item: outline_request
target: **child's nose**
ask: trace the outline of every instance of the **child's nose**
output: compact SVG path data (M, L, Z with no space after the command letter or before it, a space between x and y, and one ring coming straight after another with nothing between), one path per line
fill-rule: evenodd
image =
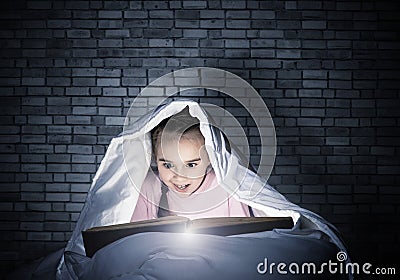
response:
M184 176L178 172L174 172L173 178L175 179L173 180L179 181L184 179Z
M179 169L173 172L174 175L173 176L174 179L179 180L183 180L187 178L188 177L187 174L185 174L183 170L179 170Z

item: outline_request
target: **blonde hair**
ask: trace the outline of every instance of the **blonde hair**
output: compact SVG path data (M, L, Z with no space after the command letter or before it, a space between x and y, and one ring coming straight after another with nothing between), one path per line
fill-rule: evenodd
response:
M190 115L187 106L185 109L178 113L164 120L156 127L152 130L151 134L153 150L153 156L156 157L157 150L159 146L161 139L161 135L165 135L170 139L177 140L181 139L185 139L197 141L199 140L204 141L204 138L200 130L200 124L198 119Z

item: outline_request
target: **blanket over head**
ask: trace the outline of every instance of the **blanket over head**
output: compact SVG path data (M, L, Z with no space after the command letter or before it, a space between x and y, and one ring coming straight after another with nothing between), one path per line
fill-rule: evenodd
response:
M301 235L302 229L322 231L326 239L332 242L342 251L346 250L335 227L316 214L300 207L290 202L263 179L243 163L238 152L227 144L222 132L210 124L211 119L199 104L193 101L177 100L162 105L145 115L120 135L112 140L94 178L84 206L71 237L65 249L57 270L57 279L69 279L69 272L67 268L68 254L72 253L84 256L85 252L81 232L91 227L116 224L129 222L137 203L141 186L150 168L151 158L151 146L150 131L163 120L179 112L188 107L190 114L199 119L201 132L204 137L207 151L218 182L224 189L233 195L235 199L253 208L255 216L291 216L295 224L294 228L285 232L294 235Z

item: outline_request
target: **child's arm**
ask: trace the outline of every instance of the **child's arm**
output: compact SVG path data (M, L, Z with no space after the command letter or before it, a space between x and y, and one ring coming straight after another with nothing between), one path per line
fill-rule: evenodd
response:
M131 222L146 220L150 219L149 216L149 207L147 199L141 194L139 194L139 196L135 209L131 218Z
M148 220L157 218L158 206L154 204L160 200L161 192L161 184L154 175L151 171L146 177L146 178L142 185L137 203L136 204L133 214L131 218L131 222L134 222L144 220Z
M234 217L249 217L251 216L249 208L249 206L236 200L232 195L228 200L229 214L229 216Z

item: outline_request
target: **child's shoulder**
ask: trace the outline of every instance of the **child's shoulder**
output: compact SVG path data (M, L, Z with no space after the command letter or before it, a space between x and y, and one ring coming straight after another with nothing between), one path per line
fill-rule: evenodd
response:
M215 173L213 169L211 169L206 175L206 176L202 185L198 192L204 192L212 189L218 186Z

